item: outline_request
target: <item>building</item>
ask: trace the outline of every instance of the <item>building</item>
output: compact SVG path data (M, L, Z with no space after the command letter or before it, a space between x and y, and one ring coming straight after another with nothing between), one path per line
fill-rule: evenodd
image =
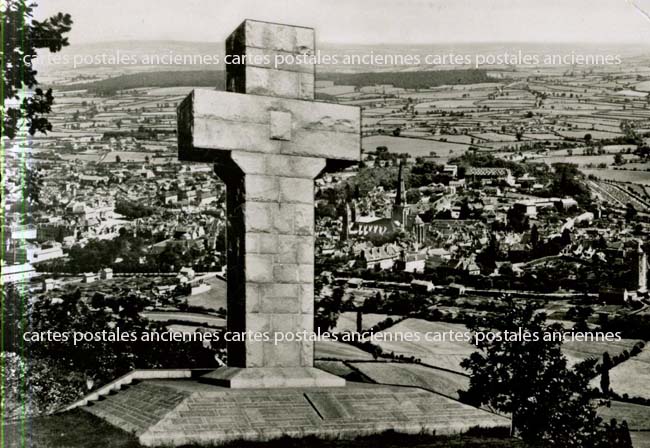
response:
M397 260L396 265L397 269L407 272L415 273L416 272L423 272L425 267L426 261L426 255L418 253L405 253L404 251L400 254L400 258Z
M168 192L164 192L161 196L162 201L165 205L170 204L174 204L178 202L178 193L174 191L166 191Z
M387 244L379 247L373 247L362 251L360 255L365 262L368 269L379 269L383 270L392 268L400 256L400 248L392 244Z
M637 240L636 256L635 265L635 271L637 275L637 292L641 294L647 293L647 255L643 249L641 240Z
M403 174L404 162L402 159L399 166L396 195L391 215L393 221L399 224L403 228L407 228L409 219L409 215L410 209L409 209L406 197L406 189Z
M419 280L413 279L410 284L412 290L416 292L430 292L434 291L435 287L433 283L431 281Z
M414 220L413 229L416 244L419 246L423 245L426 237L426 230L425 225L422 219L417 215Z
M514 186L516 182L509 169L505 168L487 167L469 167L466 172L466 178L469 178L473 182L479 182L483 184L490 184L500 182L502 181L511 186Z
M9 265L3 264L1 268L2 276L2 284L8 284L15 283L28 282L32 278L38 275L33 266L29 263L22 263L18 264Z
M50 278L48 278L44 280L42 284L42 288L43 292L51 291L59 287L60 285L60 281Z
M82 282L87 284L95 282L97 279L97 274L88 272L90 273L83 273L82 276Z
M532 201L519 201L512 204L513 212L519 216L525 216L529 218L537 218L537 205Z

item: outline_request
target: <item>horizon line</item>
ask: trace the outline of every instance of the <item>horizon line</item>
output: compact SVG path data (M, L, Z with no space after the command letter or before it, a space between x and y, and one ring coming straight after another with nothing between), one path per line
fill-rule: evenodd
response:
M418 46L431 45L462 44L473 45L477 44L481 45L496 44L522 44L555 45L573 45L577 44L586 45L602 45L615 46L619 45L626 46L633 45L640 46L638 45L650 46L650 42L644 41L627 41L613 42L609 40L598 41L594 40L586 41L539 41L535 40L525 41L521 40L505 41L501 40L487 41L457 41L451 40L449 41L417 42L382 42L370 43L348 42L341 42L323 41L318 43L321 45L343 45L366 46L384 46L397 45L406 46L411 45ZM225 39L221 41L205 41L191 40L169 39L142 39L144 38L130 39L118 39L94 41L85 41L82 43L77 43L71 42L67 48L77 45L90 45L114 43L137 42L153 43L156 42L170 42L188 44L221 44L225 43Z

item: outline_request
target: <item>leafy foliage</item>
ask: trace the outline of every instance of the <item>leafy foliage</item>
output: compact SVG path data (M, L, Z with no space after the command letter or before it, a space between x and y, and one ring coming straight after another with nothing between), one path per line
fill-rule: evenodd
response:
M544 313L539 313L530 305L515 306L513 302L504 315L479 318L469 325L473 332L500 332L502 339L476 341L478 350L462 362L462 366L471 372L470 387L464 399L475 404L486 404L499 411L512 415L513 427L526 442L543 442L545 446L566 448L575 447L626 447L624 430L616 424L604 425L596 413L597 404L590 393L589 384L594 375L596 360L588 360L570 369L561 351L561 342L543 336L563 329L558 324L548 325ZM521 331L538 337L506 338L506 331L516 334Z
M28 304L21 304L23 314L30 318L12 322L15 334L27 334L26 339L15 339L14 347L5 347L5 350L29 354L18 359L11 358L13 368L25 382L14 396L30 400L30 413L49 412L80 397L90 389L103 385L134 369L216 367L213 351L202 346L201 342L151 342L142 340L142 334L167 331L163 324L151 322L142 316L142 311L152 303L148 298L123 288L110 295L99 293L89 296L82 294L79 289L63 294L60 298L50 299L43 297ZM98 335L74 344L73 332ZM37 338L33 334L46 334L68 334L68 339L41 336ZM118 333L135 335L128 338L115 338Z
M69 41L63 36L71 30L72 20L69 14L60 13L43 21L33 20L33 11L37 4L20 0L7 0L3 5L3 38L2 58L4 62L2 110L3 116L3 134L11 139L15 137L18 130L24 122L30 135L40 132L45 133L53 128L45 116L51 111L54 100L51 88L45 91L38 86L37 71L32 68L32 61L36 59L38 49L47 49L51 52L59 52ZM30 95L24 95L24 91L30 91Z

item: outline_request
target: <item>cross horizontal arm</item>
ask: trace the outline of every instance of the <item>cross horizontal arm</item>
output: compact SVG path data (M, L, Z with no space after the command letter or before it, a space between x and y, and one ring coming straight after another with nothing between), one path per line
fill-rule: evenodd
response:
M180 104L178 112L179 156L181 160L212 162L217 156L210 154L214 151L237 151L325 158L330 160L355 161L360 160L360 108L326 103L196 89Z

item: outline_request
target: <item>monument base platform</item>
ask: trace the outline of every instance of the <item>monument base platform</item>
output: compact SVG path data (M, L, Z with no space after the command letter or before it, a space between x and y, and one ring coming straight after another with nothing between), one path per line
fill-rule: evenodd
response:
M292 368L277 367L273 368L250 368L222 367L202 376L199 381L235 389L266 388L325 387L343 387L347 383L344 379L314 367Z
M194 443L210 446L235 440L256 440L263 441L284 436L302 437L312 435L324 438L351 438L393 430L406 433L434 433L438 435L463 433L475 427L491 428L511 426L509 419L421 389L348 382L345 387L328 388L230 389L191 379L181 380L146 380L132 384L81 408L126 431L134 433L144 446L176 446Z

